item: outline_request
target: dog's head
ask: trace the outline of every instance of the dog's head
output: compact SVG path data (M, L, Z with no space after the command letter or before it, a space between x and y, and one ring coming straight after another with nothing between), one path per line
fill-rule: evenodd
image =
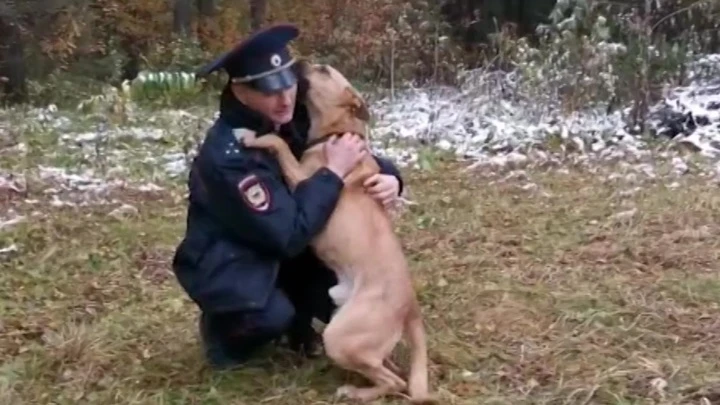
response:
M305 101L311 122L308 137L310 141L336 134L350 132L366 137L367 133L366 129L370 116L366 102L360 94L342 74L331 66L324 64L313 64L304 60L299 62L300 73L307 81L308 88Z

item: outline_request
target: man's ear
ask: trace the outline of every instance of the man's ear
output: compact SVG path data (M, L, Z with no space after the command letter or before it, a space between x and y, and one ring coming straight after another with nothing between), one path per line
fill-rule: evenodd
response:
M350 87L346 87L345 90L350 101L350 104L353 108L353 112L355 116L359 119L363 121L369 121L371 117L370 118L370 113L366 103L362 97L354 88Z

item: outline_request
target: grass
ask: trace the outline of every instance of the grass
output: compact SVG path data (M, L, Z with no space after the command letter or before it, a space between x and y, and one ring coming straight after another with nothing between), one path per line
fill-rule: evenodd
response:
M661 163L655 180L635 170L633 165L573 165L567 170L538 166L515 172L465 171L463 165L437 159L430 170L404 171L413 204L397 222L415 277L426 320L431 360L431 383L444 404L691 404L720 402L720 290L718 241L720 201L716 186L696 173L674 178ZM278 347L240 371L215 374L204 365L196 338L197 311L178 286L170 270L171 257L184 229L185 192L181 180L164 181L162 191L111 190L102 196L111 204L82 207L55 206L45 190L53 184L31 182L25 195L0 189L0 218L11 212L27 216L28 220L0 232L0 249L15 243L19 252L6 254L0 266L0 404L331 404L335 388L353 377L323 360L302 361ZM44 162L74 166L80 161L41 153L53 142L32 142L26 159L3 155L3 163L25 169ZM121 218L109 214L123 203L137 208ZM391 398L377 403L402 403Z

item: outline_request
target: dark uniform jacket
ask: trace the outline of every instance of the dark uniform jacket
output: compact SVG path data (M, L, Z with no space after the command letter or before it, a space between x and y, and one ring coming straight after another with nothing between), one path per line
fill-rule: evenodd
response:
M273 126L238 102L226 89L221 98L221 115L208 131L190 170L188 182L189 202L185 236L177 248L173 262L173 269L181 286L204 312L224 312L260 309L265 305L275 285L281 261L294 257L306 250L312 238L322 230L333 211L343 186L342 180L328 169L321 169L291 192L284 183L280 168L274 157L265 151L246 148L239 143L233 133L233 129L246 128L256 131L259 136L271 132ZM293 122L280 128L279 133L289 144L295 155L299 157L303 150L309 126L306 110L299 102ZM394 174L402 182L399 171L388 160L376 158L383 173Z

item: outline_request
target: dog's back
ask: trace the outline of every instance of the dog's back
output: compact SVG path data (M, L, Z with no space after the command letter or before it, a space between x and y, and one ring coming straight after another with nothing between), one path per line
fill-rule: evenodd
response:
M379 281L390 275L407 274L408 270L400 241L396 234L390 217L385 208L364 190L363 181L380 170L371 156L350 173L335 209L325 228L315 239L313 243L335 265L350 267L346 271L352 272L353 278L360 280L366 278Z

